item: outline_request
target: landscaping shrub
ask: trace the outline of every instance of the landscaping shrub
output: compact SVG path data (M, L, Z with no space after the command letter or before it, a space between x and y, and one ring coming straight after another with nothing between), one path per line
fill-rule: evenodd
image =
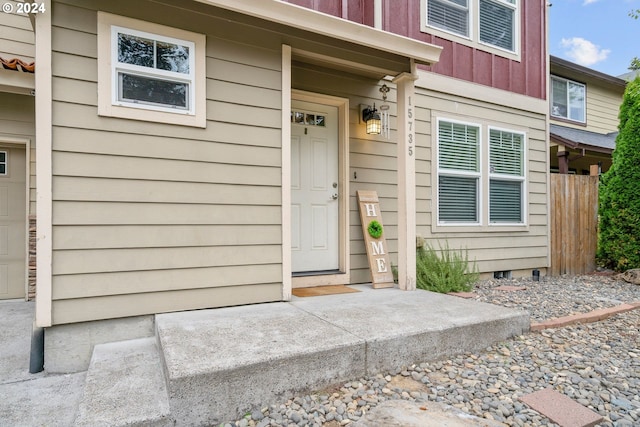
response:
M479 274L475 262L470 263L468 259L468 254L467 250L461 251L451 250L447 243L444 248L440 247L440 251L436 251L433 247L429 245L418 249L416 256L416 265L417 287L421 289L442 293L471 291L474 283L479 279Z
M612 167L601 177L599 206L600 228L597 257L600 265L619 271L640 267L640 78L636 78L633 82L628 83L620 110L619 134L616 139L616 148L613 154Z

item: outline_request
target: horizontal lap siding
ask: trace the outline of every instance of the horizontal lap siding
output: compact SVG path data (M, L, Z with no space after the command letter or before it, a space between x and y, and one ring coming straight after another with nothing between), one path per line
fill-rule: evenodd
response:
M140 3L140 15L132 17L207 34L207 129L97 116L97 13L72 1L53 4L53 319L55 324L191 309L280 300L282 293L281 249L280 45L268 37L264 48L250 46L228 39L244 32L237 28L229 32L230 24L178 7ZM262 41L259 33L251 38ZM118 8L95 2L91 4Z
M0 93L0 144L2 141L2 136L10 138L16 138L22 140L29 140L30 144L29 163L29 214L34 215L35 213L35 148L35 98L31 96L6 93Z
M480 272L519 270L546 267L548 253L547 176L546 125L544 116L474 100L422 89L417 87L416 130L417 150L416 167L417 231L430 244L436 248L447 244L452 248L467 248L470 260L476 260ZM442 228L435 230L436 201L434 195L436 165L432 150L436 136L432 134L432 114L435 110L438 117L455 119L482 124L487 123L509 129L510 123L517 129L526 129L527 143L528 226L527 230L511 232L486 230L474 231L471 226L468 232L450 232ZM486 155L487 145L485 140L481 147Z
M28 63L34 61L35 53L34 34L31 22L28 14L18 14L17 12L20 1L11 0L7 1L3 1L3 5L10 5L14 12L10 13L0 12L0 56L6 60L17 58Z

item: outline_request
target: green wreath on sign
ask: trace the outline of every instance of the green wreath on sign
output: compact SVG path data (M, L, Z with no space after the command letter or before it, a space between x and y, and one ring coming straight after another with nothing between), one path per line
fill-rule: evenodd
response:
M383 232L383 226L376 220L374 220L369 223L368 228L368 232L370 236L376 239L380 238Z

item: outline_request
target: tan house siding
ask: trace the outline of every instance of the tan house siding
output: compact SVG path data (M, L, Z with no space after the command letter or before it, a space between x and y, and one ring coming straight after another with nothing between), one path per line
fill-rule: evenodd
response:
M35 247L36 243L35 236L35 226L36 218L35 201L36 197L35 186L36 182L35 175L35 120L34 116L35 100L33 96L8 93L0 93L0 144L3 136L9 142L15 140L29 150L28 157L28 198L29 202L27 215L29 223L28 227L29 235L25 237L28 242L27 278L28 284L27 299L32 300L35 296L35 268L36 258Z
M0 15L0 57L7 59L18 58L29 63L34 61L35 52L34 39L34 34L31 22L28 15L15 13L6 13L2 12ZM9 0L11 1L4 1L3 4L10 4L13 11L17 11L17 1Z
M126 13L135 18L207 34L207 129L101 117L97 116L97 13L71 2L53 4L53 310L53 324L57 324L152 313L277 300L281 299L280 152L280 44L254 33L251 40L266 40L263 47L249 46L228 37L248 37L245 30L228 31L229 24L175 7L139 2L139 13ZM117 6L95 3L108 8L108 12L118 14Z
M591 84L587 86L587 100L586 104L587 120L587 125L586 130L598 133L606 134L618 131L618 116L620 105L622 101L622 91L616 93L601 86ZM566 126L568 124L562 123Z
M547 182L546 159L547 153L546 123L544 114L524 111L482 101L420 88L418 80L417 85L416 135L417 145L416 169L417 233L435 248L447 244L454 249L468 249L469 258L476 261L480 272L511 271L518 275L531 274L524 271L534 268L543 268L547 266L548 248ZM527 150L526 154L527 170L527 225L515 231L501 231L490 226L468 226L463 232L457 229L449 231L445 226L436 227L435 217L437 207L435 197L435 181L436 166L433 147L435 143L434 122L436 117L461 120L473 123L487 124L504 128L524 131L526 135ZM481 151L486 152L486 141L483 141ZM486 191L482 202L486 204ZM485 89L490 92L495 89Z

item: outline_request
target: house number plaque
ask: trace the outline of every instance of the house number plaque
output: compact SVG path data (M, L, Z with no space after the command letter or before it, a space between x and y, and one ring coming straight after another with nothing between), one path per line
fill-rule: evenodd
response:
M358 202L365 246L370 268L372 279L372 284L374 289L394 287L394 282L389 257L378 197L376 191L357 191Z

